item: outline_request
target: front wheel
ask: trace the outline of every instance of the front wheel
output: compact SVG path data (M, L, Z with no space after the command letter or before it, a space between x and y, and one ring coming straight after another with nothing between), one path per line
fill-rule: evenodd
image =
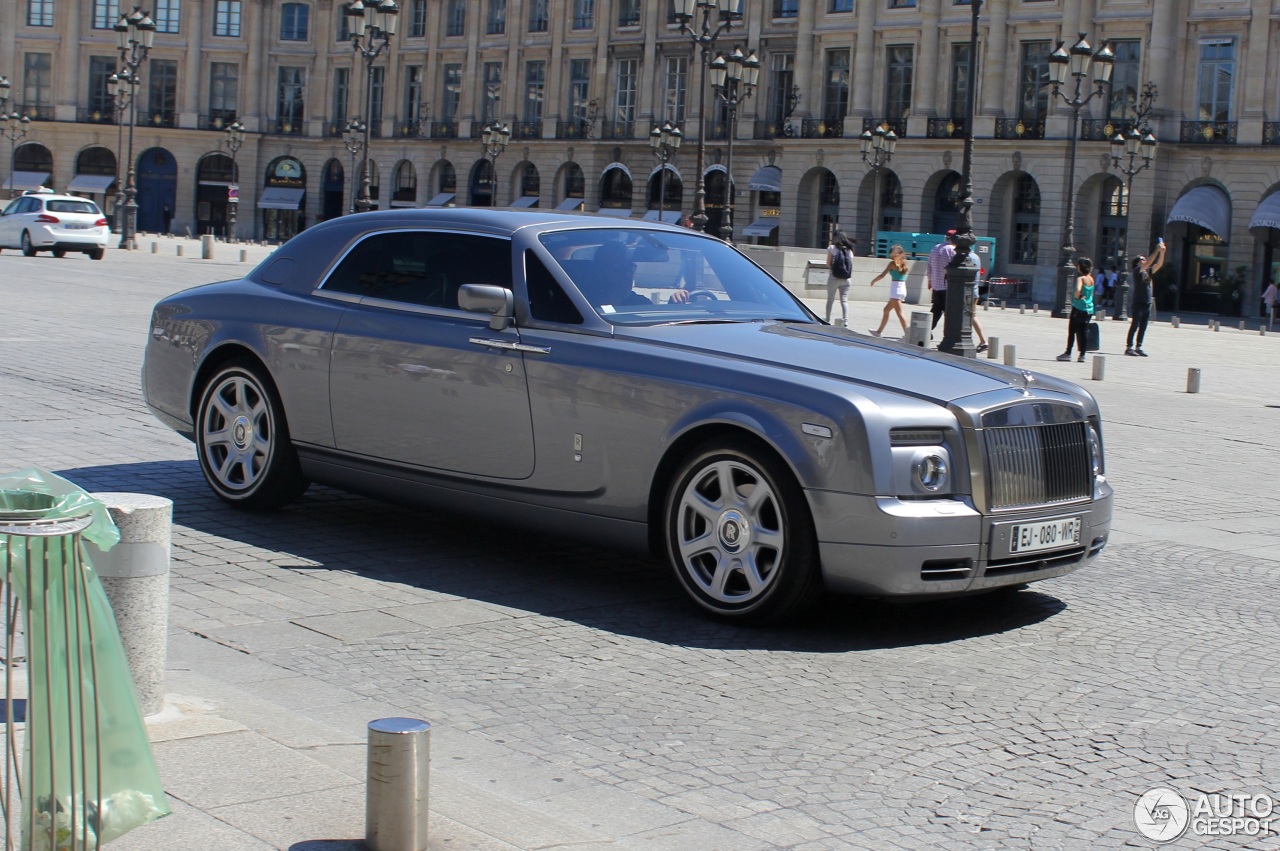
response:
M198 408L196 430L198 458L206 480L217 496L233 506L250 509L271 509L287 504L302 494L308 485L291 442L283 409L273 386L256 365L234 361L219 369L205 386Z
M773 454L752 440L731 437L706 444L688 458L674 480L664 506L664 536L669 559L684 590L702 608L719 617L743 624L763 624L794 617L815 603L823 591L814 530L804 495L791 473Z
M65 257L67 253L65 249L54 249L52 252L53 256L60 259Z
M35 255L36 251L32 243L29 232L23 231L21 238L21 247L23 255L27 257L31 257Z
M102 260L105 254L105 250L101 248L97 248L89 252L89 255L92 260Z

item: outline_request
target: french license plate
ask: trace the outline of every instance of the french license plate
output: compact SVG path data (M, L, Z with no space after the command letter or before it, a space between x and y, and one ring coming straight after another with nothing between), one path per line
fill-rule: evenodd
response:
M64 226L65 229L76 229L74 230L87 229L93 227L92 225L83 223L65 223Z
M1074 546L1079 544L1081 520L1080 516L1041 522L1019 524L1012 526L1010 551L1014 554L1056 549Z

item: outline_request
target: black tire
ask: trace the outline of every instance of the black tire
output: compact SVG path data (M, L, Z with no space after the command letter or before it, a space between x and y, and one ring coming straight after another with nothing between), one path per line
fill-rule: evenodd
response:
M812 606L823 594L815 531L804 495L790 471L771 451L746 437L732 437L709 442L692 453L681 466L665 499L663 515L663 535L669 561L684 591L704 610L722 619L741 624L767 624L793 618Z
M21 237L21 247L23 255L27 257L35 256L36 250L32 243L28 232L24 230Z
M298 498L310 484L302 474L295 449L292 445L284 412L274 385L258 365L237 359L220 367L202 389L195 424L198 458L206 481L217 496L234 507L257 510L278 508Z
M67 253L65 249L53 249L52 253L55 258L64 258Z
M98 248L88 252L89 256L92 260L102 260L105 255L105 250L101 248Z

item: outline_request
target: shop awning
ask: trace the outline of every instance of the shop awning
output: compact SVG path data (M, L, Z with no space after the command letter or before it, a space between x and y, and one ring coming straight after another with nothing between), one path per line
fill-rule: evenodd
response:
M627 208L600 208L597 212L598 215L627 218L631 217L632 213L631 209Z
M750 237L767 237L777 228L779 223L776 219L762 219L754 222L743 229L742 235Z
M1166 222L1184 222L1200 226L1225 240L1229 238L1230 212L1230 203L1227 197L1221 190L1211 186L1200 186L1192 189L1180 197L1174 205Z
M584 204L584 199L580 198L568 197L560 202L555 209L558 211L576 211L581 209Z
M85 174L76 174L67 186L67 192L81 192L93 194L101 194L106 193L110 186L115 183L115 177L111 175Z
M680 221L682 214L678 211L662 211L660 217L660 211L656 210L647 210L643 217L644 220L653 221L660 220L667 223L676 224Z
M4 186L18 192L36 189L44 185L44 182L51 176L49 172L14 171L2 181Z
M538 206L539 200L539 196L522 196L513 202L511 206L515 208L533 208Z
M440 193L430 199L425 205L427 207L443 207L451 204L456 196L456 193Z
M757 170L750 180L747 187L751 191L782 192L782 173L779 167L771 165L766 165Z
M390 202L390 207L395 208L416 208L416 203L412 201L398 201L394 200Z
M1249 227L1254 236L1264 241L1269 239L1274 235L1268 232L1269 229L1280 231L1280 190L1265 197L1259 205L1252 218Z
M257 205L259 209L298 210L305 191L304 189L287 187L266 187L260 197Z

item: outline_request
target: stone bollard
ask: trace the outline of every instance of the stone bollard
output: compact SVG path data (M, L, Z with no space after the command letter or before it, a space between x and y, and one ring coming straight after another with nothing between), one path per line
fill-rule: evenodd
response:
M1004 345L1003 360L1004 365L1009 366L1016 366L1016 346L1012 345Z
M239 253L239 261L242 263L246 262L247 258L247 250L241 249Z
M927 347L930 336L931 313L924 311L913 311L909 320L908 330L904 340L908 345Z
M201 236L201 259L213 259L214 253L214 236L211 234L205 234Z
M989 298L983 303L983 311L989 311L991 302Z
M1178 316L1175 315L1171 317L1171 326L1176 329L1180 327L1180 320Z
M1243 320L1241 320L1238 325L1238 329L1242 331L1246 330L1246 322Z
M1215 333L1220 331L1220 323L1216 320L1212 320L1212 329Z
M1000 350L1000 338L996 336L990 336L988 339L988 348L987 355L988 359L998 359Z
M176 246L176 256L181 257L183 256L183 246L180 244Z
M430 723L408 718L388 718L369 722L368 727L366 806L366 844L369 851L426 851L428 846L430 738Z
M1005 300L1000 302L1000 308L1002 311L1006 309L1008 305L1007 300Z
M1104 379L1105 367L1105 356L1094 355L1092 359L1092 380L1101 381Z
M153 241L151 244L151 254L158 254L158 243Z
M1262 325L1259 329L1259 336L1265 336L1267 331L1266 327Z
M1189 368L1187 376L1187 393L1192 394L1199 393L1200 387L1201 370L1198 368Z
M1020 305L1020 314L1025 314L1026 312L1026 306L1024 305Z
M1037 315L1038 311L1038 304L1033 304L1032 307L1032 313Z
M115 616L143 715L154 715L163 709L167 640L167 616L169 589L169 565L172 501L166 498L145 494L105 492L90 494L105 505L120 532L120 542L105 552L91 543L86 544L93 567L99 576Z

